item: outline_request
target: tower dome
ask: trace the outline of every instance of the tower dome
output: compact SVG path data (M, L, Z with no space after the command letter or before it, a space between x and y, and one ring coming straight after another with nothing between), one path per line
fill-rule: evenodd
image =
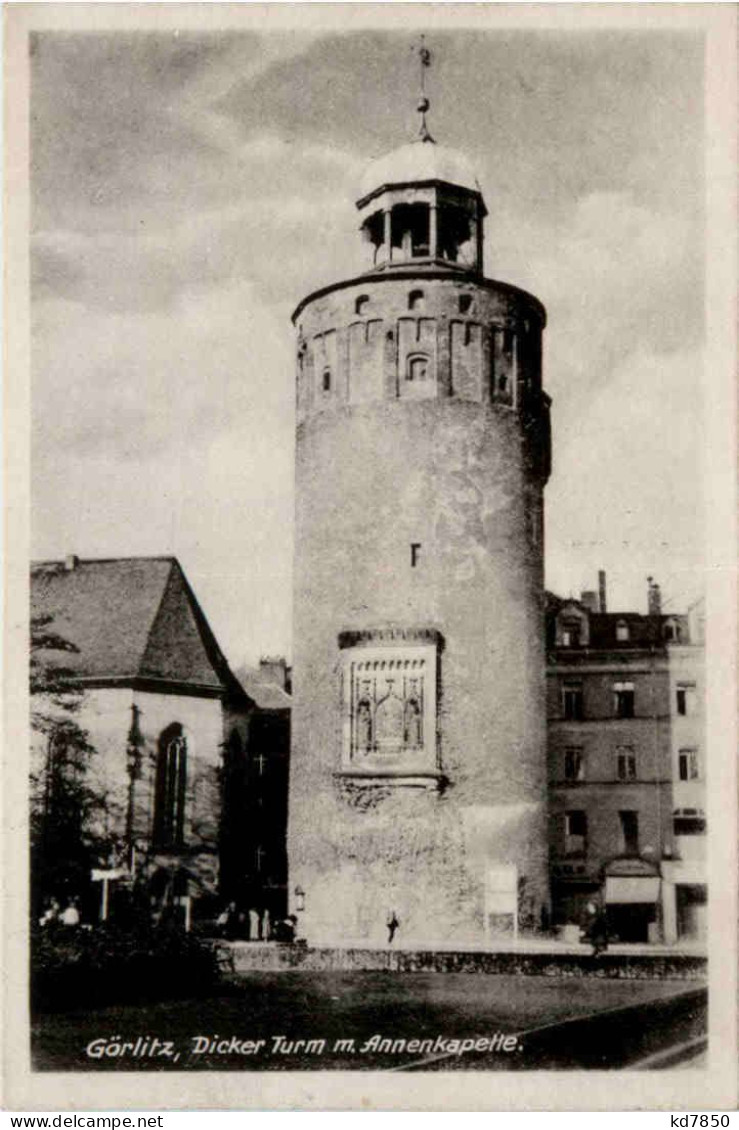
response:
M435 144L424 124L419 137L372 162L361 179L357 204L361 219L360 227L373 271L413 267L424 261L434 266L481 275L483 271L483 220L487 213L478 181L467 158L453 149Z
M448 147L439 145L429 138L420 138L380 156L369 164L362 175L359 186L359 206L384 189L401 185L443 182L472 192L481 193L480 185L469 161L462 153Z

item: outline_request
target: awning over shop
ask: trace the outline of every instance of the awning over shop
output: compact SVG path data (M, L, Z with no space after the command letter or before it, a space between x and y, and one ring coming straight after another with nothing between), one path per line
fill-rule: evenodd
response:
M605 899L608 904L643 904L656 902L659 892L659 876L606 876Z

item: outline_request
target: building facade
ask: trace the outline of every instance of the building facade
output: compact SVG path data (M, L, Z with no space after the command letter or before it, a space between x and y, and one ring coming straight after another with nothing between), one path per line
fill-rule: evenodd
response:
M229 874L223 876L223 889L241 908L255 910L257 920L274 922L287 914L287 819L290 731L290 672L283 658L262 658L258 670L238 669L235 674L248 699L254 706L251 711L226 709L227 742L226 747L227 768L224 783L224 805L228 811L227 824L234 843L227 856L231 863Z
M607 612L605 598L605 574L601 574L599 592L583 593L579 601L549 598L547 692L551 865L554 924L563 925L581 922L588 901L604 901L612 936L623 941L701 940L705 934L705 760L703 722L703 646L694 616L662 614L658 587L650 581L648 614Z
M533 295L484 277L482 254L485 205L475 177L462 156L436 145L426 130L423 101L420 138L369 166L357 202L369 270L310 295L297 307L297 442L293 703L288 846L292 907L308 940L382 940L393 914L408 941L479 940L499 931L537 926L548 910L543 618L543 491L549 472L549 402L540 385L544 309Z
M37 869L47 874L43 894L61 897L71 892L84 899L86 916L97 916L102 879L90 876L106 874L106 910L114 911L116 896L134 881L144 882L154 905L182 914L211 913L246 870L248 838L244 833L249 785L249 733L260 729L262 711L234 677L178 562L172 557L85 560L70 556L66 561L37 563L31 574L32 669L35 673L31 762L34 816L38 829ZM67 830L62 852L78 856L76 871L65 857L55 867L53 847L66 807ZM245 739L237 748L231 739L236 732Z

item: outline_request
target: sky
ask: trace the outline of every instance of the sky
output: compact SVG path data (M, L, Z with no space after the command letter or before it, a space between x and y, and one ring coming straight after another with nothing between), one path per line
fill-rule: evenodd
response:
M413 137L418 70L411 32L282 32L42 32L32 38L31 78L32 292L32 552L36 559L176 554L223 648L235 666L267 654L290 654L294 415L294 332L289 316L304 294L362 269L354 200L368 161ZM552 398L553 474L546 491L546 584L562 596L595 587L599 567L608 571L609 609L646 611L647 574L661 582L666 609L680 612L701 593L704 544L702 407L704 226L703 39L693 32L476 30L430 33L429 125L438 142L464 151L475 169L487 204L485 274L532 291L547 307L543 384Z

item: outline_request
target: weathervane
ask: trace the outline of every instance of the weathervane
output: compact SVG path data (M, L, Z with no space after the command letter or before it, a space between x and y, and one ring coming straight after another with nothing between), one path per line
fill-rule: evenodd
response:
M421 94L417 105L417 109L421 116L421 120L418 137L419 140L433 142L434 140L427 127L426 116L430 104L425 92L425 72L431 63L431 53L425 44L425 36L421 35L420 44L417 49L420 68L420 86Z

